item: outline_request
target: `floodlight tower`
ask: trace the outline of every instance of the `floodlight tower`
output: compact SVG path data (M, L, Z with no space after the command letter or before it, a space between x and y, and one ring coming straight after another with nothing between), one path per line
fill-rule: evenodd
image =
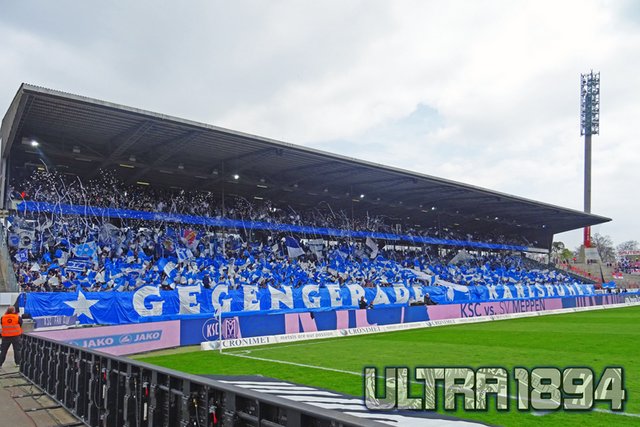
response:
M585 213L591 213L591 159L592 145L591 136L599 134L600 91L600 73L591 72L586 74L581 74L581 102L580 119L581 133L584 137L585 145L584 206ZM585 227L584 232L584 244L585 248L591 247L590 231L590 227Z

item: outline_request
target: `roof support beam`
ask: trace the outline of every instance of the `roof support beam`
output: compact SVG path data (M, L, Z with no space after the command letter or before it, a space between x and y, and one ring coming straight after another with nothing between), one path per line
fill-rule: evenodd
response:
M137 181L153 169L157 168L163 163L176 153L182 149L200 135L200 131L190 131L174 141L164 144L165 148L155 160L149 165L141 169L127 181L130 183Z
M381 183L388 183L388 185L380 186L376 186L376 190L378 189L385 188L397 185L400 183L405 183L413 182L417 184L417 180L414 178L393 176L391 176L387 176L379 179L353 182L349 185L356 187L361 185L365 185Z
M336 161L325 161L317 163L308 165L297 166L281 170L280 173L283 175L293 172L304 171L304 170L315 171L336 165Z
M323 186L329 187L336 182L344 180L344 176L350 175L354 176L364 171L363 168L351 166L344 169L339 169L322 173L323 182ZM308 182L310 180L318 178L318 175L307 174L305 178L292 182L299 185L304 182ZM329 176L333 177L330 179L324 179Z
M412 178L394 178L390 179L386 178L384 179L375 180L364 182L350 184L353 186L368 184L372 184L385 183L384 185L375 185L375 192L398 186L403 183L414 181ZM409 190L404 190L407 191L411 191L411 192L424 190L420 188Z
M225 170L229 172L239 173L239 174L251 168L257 164L264 162L266 157L270 155L282 155L282 149L268 148L257 150L239 155L227 160L224 160Z
M271 155L282 155L282 149L270 148L266 148L245 153L220 162L215 175L212 175L210 180L203 180L192 188L199 190L213 186L222 181L229 179L228 173L237 174L241 176L248 170L252 168L256 165L264 162L266 156ZM206 175L211 174L211 171L199 175Z
M106 167L113 163L128 149L136 143L153 127L153 123L150 121L144 121L143 123L131 129L122 136L115 138L112 142L116 147L102 163L97 167L96 171L93 175L97 174L97 171Z
M437 194L467 194L469 190L463 189L453 189L453 188L445 190L441 189L430 190L426 190L422 188L418 188L411 190L405 190L390 199L384 199L385 202L390 203L394 203L401 200L406 201L412 200L419 197L421 204L431 206L444 200L456 198L458 197L443 198L445 197L438 197L437 199L427 200L430 196Z

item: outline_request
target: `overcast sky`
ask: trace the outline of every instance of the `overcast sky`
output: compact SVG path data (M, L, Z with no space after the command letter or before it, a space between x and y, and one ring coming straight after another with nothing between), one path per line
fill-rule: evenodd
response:
M601 135L593 137L592 212L613 218L613 222L594 228L594 232L610 235L615 243L640 238L638 227L640 154L636 125L640 120L640 1L372 1L287 1L115 2L0 0L0 115L4 113L20 84L24 82L164 113L437 176L580 210L583 206L583 143L579 130L579 75L592 69L601 72ZM581 231L555 236L573 248L581 242Z

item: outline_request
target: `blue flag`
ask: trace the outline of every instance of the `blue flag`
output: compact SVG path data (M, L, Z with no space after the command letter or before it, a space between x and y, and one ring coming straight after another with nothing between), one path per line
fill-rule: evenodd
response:
M27 262L28 260L28 253L27 249L23 249L18 252L14 256L17 262Z
M286 237L285 240L285 244L287 248L288 256L291 258L295 258L299 256L304 255L304 251L301 247L299 243L295 238L291 237Z
M95 242L86 243L77 245L73 248L73 252L76 257L85 258L94 258L96 255L97 247Z

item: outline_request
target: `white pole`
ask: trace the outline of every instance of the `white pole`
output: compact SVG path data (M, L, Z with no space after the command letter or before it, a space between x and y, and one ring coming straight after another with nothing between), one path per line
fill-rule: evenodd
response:
M219 337L218 342L219 340L219 351L221 355L222 353L222 310L221 307L218 316L218 321Z

